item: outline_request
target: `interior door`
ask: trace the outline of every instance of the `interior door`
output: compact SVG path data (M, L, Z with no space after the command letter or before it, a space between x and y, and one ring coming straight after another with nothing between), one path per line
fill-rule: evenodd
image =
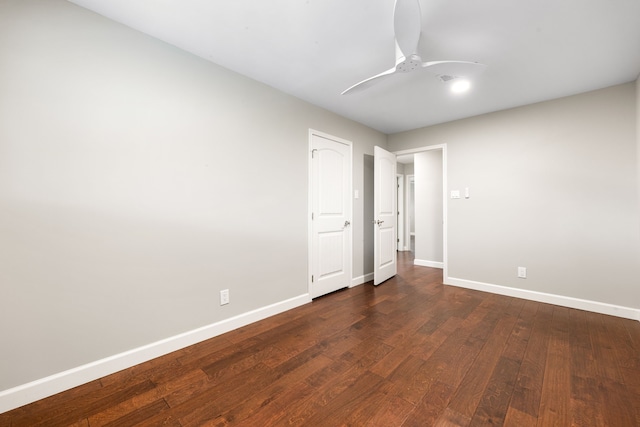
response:
M397 234L397 251L405 251L404 234L404 226L405 228L404 219L405 204L404 201L404 175L398 173L396 182L397 194L397 205L396 203L397 211L397 226L396 230Z
M311 134L311 204L312 214L311 227L312 231L311 264L311 284L310 289L311 297L314 298L349 286L351 281L351 226L352 216L351 193L351 144L316 134Z
M393 276L397 273L397 206L396 155L376 146L374 150L374 256L374 285L378 285Z

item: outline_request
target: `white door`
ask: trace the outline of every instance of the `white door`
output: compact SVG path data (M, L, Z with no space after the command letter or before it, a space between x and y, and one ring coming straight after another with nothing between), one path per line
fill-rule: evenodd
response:
M378 285L396 274L397 270L396 256L397 238L397 205L396 155L376 146L374 150L374 256L374 285Z
M397 251L405 251L404 236L404 213L405 209L404 196L404 175L398 173L396 186L397 190Z
M351 281L351 227L352 215L351 192L351 156L352 148L349 142L335 139L326 135L311 133L311 140L311 261L311 282L310 289L311 297L314 298L349 286Z

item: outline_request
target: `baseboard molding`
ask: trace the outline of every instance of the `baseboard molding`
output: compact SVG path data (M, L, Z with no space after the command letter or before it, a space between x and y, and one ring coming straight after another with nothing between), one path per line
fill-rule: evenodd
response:
M428 260L414 259L414 265L427 267L438 268L442 269L443 267L443 262L431 261Z
M305 294L245 313L199 328L140 347L74 368L0 392L0 413L5 412L100 378L208 339L311 302L310 294Z
M350 287L354 287L365 283L373 280L374 278L374 273L370 273L354 278L353 277Z
M457 278L447 277L444 281L445 284L497 294L561 306L624 318L636 320L640 321L640 309L632 308L594 301L522 289L514 288Z

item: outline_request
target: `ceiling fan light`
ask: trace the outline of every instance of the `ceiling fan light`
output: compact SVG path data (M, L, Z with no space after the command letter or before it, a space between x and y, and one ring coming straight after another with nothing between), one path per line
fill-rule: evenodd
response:
M456 79L451 85L451 91L454 93L462 93L466 92L470 89L471 85L469 80L463 79Z

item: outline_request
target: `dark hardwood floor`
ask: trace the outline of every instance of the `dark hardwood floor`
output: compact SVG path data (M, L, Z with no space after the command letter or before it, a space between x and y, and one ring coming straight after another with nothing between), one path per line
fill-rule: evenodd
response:
M1 415L0 426L161 426L269 426L292 425L317 426L359 425L384 426L467 426L490 425L525 426L640 426L640 322L442 285L441 270L413 266L409 252L399 254L399 275L378 287L367 284L322 297L312 303Z

